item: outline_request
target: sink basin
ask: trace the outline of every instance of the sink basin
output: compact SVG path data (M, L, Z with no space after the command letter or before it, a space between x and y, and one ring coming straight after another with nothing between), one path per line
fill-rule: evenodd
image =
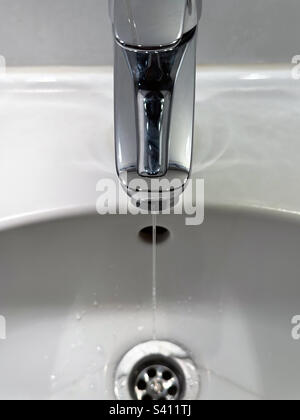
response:
M151 224L149 217L93 216L89 215L9 230L0 235L0 272L1 284L0 307L7 319L8 339L0 343L0 398L70 398L113 399L113 378L116 365L126 351L138 343L151 339L153 330L151 246L140 239L138 234L141 228ZM245 399L274 398L297 398L300 385L299 372L299 344L291 338L291 318L299 309L300 289L298 251L300 244L300 230L298 221L268 215L245 212L207 209L206 222L198 229L186 228L183 218L176 216L160 216L158 222L171 232L169 239L158 247L157 276L158 308L156 318L156 338L181 344L190 351L200 373L201 381L201 398L210 399L224 398Z
M114 399L114 372L119 361L130 348L153 338L154 318L157 339L177 343L189 352L199 371L201 386L199 399L299 399L299 342L292 339L292 318L300 312L299 251L300 244L299 153L299 92L284 69L199 71L197 95L194 178L204 178L206 186L206 207L204 224L196 227L186 227L184 216L159 215L156 223L169 231L169 237L157 247L157 313L153 315L152 247L139 236L140 230L152 224L151 215L127 216L100 216L95 212L97 180L114 176L111 71L69 73L56 71L12 73L0 79L0 115L4 118L0 130L0 186L1 190L0 223L0 315L5 317L7 325L7 340L0 340L0 399Z

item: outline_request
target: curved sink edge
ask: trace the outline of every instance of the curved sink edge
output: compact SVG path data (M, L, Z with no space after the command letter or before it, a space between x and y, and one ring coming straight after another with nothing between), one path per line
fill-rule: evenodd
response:
M92 215L97 215L96 211L95 206L72 206L68 207L56 208L44 210L40 210L18 214L3 218L0 218L0 233L6 231L24 227L29 226L55 221L62 220L75 217L87 216Z
M93 205L79 205L79 206L75 206L56 208L45 210L39 210L31 212L14 215L0 219L0 233L6 231L33 225L72 218L80 217L100 215ZM283 221L295 223L300 223L300 211L296 211L288 209L256 205L239 205L227 203L214 203L210 202L205 204L205 213L212 212L227 214L233 214L245 216L247 215Z

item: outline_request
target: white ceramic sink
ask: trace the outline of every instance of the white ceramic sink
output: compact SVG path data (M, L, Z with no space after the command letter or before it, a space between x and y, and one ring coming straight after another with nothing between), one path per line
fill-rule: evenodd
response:
M137 344L151 339L153 327L152 292L152 253L150 245L141 241L138 234L143 227L151 225L151 216L100 216L96 214L96 183L101 177L114 176L111 70L69 73L50 71L12 73L1 79L0 174L1 201L0 214L0 313L7 320L7 340L0 340L0 399L113 399L114 373L118 362L126 351ZM289 80L289 72L281 69L226 70L198 72L194 177L204 177L206 186L206 211L204 225L197 227L185 227L183 216L158 216L158 224L170 230L170 238L158 247L157 260L158 309L156 326L157 338L180 344L190 352L201 377L200 399L299 399L300 342L292 339L292 317L300 313L300 229L299 166L300 93L297 82Z

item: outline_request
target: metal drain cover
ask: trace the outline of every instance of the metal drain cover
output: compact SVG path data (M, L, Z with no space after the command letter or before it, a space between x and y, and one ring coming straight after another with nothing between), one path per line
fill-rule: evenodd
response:
M183 391L184 385L183 374L179 375L169 365L160 363L161 364L151 364L147 367L141 370L139 374L136 377L134 385L134 396L136 400L178 400Z
M115 396L120 400L182 400L190 400L197 399L199 393L200 381L197 369L185 350L178 346L172 343L163 341L150 341L139 345L130 350L123 358L117 368L115 380Z

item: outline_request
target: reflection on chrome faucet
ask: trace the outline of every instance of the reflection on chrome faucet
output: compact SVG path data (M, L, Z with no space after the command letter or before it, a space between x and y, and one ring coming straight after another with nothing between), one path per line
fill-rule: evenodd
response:
M151 178L180 179L181 185L172 192L173 204L184 189L190 174L192 156L194 117L195 90L196 50L197 27L201 12L201 0L120 0L109 2L115 37L115 126L116 160L117 171L123 187L130 196L138 192L130 189L128 181L135 179L146 180L147 190L140 188L141 197L139 201L148 208L152 193L159 194L159 201L164 202L164 194L171 191L151 191Z

